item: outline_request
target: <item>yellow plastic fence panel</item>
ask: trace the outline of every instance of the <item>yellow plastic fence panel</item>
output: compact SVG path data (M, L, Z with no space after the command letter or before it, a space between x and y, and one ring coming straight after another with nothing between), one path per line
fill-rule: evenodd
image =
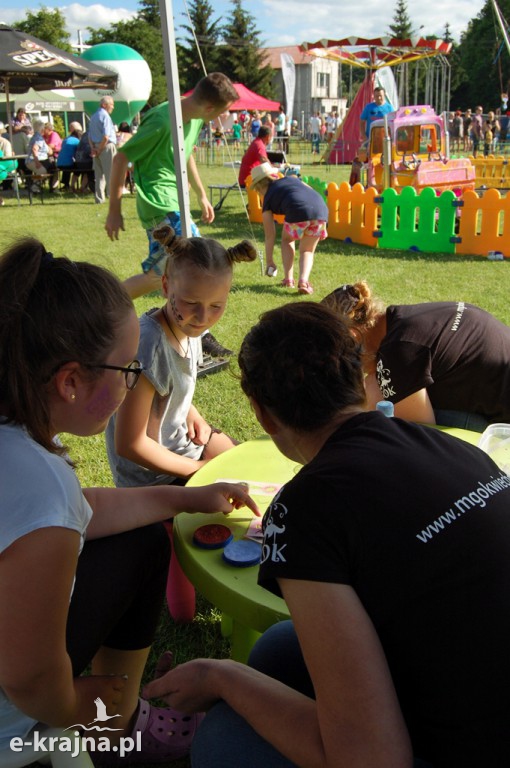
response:
M328 185L327 192L327 202L329 211L328 234L330 238L376 247L378 243L377 238L374 234L378 227L378 219L380 210L379 205L374 201L378 193L373 187L365 190L362 184L357 183L351 188L348 182L342 182L339 186L333 182Z
M475 186L478 188L484 187L489 188L508 188L510 185L510 172L508 168L508 159L503 156L496 156L490 155L486 157L482 156L472 157L469 158L475 169Z
M460 254L485 255L493 249L502 252L506 257L510 257L510 196L502 197L498 189L489 189L481 197L473 190L466 191L462 198L463 202L458 233L461 241L456 244L455 252Z
M504 170L508 162L507 159L502 156L497 156L492 159L492 183L487 185L488 186L496 188L501 188L505 186L504 179Z
M262 201L256 191L251 189L251 175L246 178L246 186L248 197L248 211L249 221L253 223L262 223ZM276 215L272 218L278 223L283 224L284 219L284 215Z

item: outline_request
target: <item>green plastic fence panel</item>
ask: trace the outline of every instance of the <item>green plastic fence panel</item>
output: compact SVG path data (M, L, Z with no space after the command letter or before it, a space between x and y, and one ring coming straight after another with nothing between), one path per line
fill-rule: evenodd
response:
M328 183L323 181L319 178L308 176L302 176L302 181L306 183L316 191L326 200L327 194L327 189Z
M379 247L404 250L409 249L427 252L440 252L455 253L454 233L457 207L452 204L456 198L453 191L447 190L438 196L433 188L424 188L418 195L414 187L406 187L398 194L392 187L382 192L380 236L378 243Z

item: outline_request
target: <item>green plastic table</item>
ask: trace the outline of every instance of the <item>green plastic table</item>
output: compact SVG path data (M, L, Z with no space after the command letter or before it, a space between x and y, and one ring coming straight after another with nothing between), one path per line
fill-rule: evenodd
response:
M193 535L198 526L214 523L226 524L232 531L235 539L240 539L245 535L253 517L250 511L244 508L226 516L221 513L213 514L179 514L174 521L174 541L175 551L183 570L197 590L222 612L222 633L231 640L231 656L234 660L245 662L252 646L258 636L276 622L289 619L289 611L284 601L261 588L257 583L258 565L242 568L229 565L222 558L223 549L209 550L203 549L193 544ZM241 444L210 461L190 479L187 486L200 486L220 480L245 481L251 484L250 493L264 513L278 487L288 481L301 467L283 456L267 436ZM446 432L474 444L478 443L481 434L454 428L441 428ZM256 483L268 484L266 488L260 488Z
M252 512L245 507L226 516L221 513L213 514L180 514L174 520L174 543L176 553L182 568L197 590L222 611L222 633L231 640L231 658L245 662L255 639L277 621L288 619L289 613L285 602L257 585L258 565L247 567L237 567L227 564L222 557L223 549L207 550L196 546L193 542L193 535L198 526L214 523L226 524L231 530L236 540L244 536L253 518ZM288 481L300 467L282 455L267 436L241 444L211 460L190 479L187 486L199 486L220 480L242 481L267 484L266 489L250 486L250 494L256 501L262 513L269 505L279 486Z

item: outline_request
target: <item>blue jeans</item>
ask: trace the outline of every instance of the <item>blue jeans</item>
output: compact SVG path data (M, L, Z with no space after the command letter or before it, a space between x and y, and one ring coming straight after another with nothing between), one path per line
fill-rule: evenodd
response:
M145 274L152 269L158 275L163 275L167 253L162 245L153 238L153 232L156 227L165 224L169 224L174 230L177 235L182 236L182 230L180 212L169 212L161 222L156 226L146 230L149 243L149 255L142 263L142 269ZM191 220L191 235L194 237L200 237L199 229L195 223Z
M191 752L191 760L193 768L239 768L240 764L244 768L295 768L295 764L291 762L254 731L249 724L222 701L212 707L201 725L193 741ZM286 621L274 625L258 640L251 652L248 665L274 678L312 698L314 697L313 686L302 656L298 640L291 621ZM433 768L430 764L415 759L414 768Z

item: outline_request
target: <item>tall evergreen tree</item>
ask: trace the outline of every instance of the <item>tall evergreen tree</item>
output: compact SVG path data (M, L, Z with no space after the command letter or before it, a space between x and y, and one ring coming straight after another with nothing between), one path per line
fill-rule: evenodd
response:
M140 9L138 12L137 17L151 26L157 29L161 29L161 23L159 1L157 0L139 0Z
M397 0L393 18L393 22L389 27L389 31L392 36L399 39L405 39L410 38L413 34L413 30L411 21L408 12L406 0Z
M443 40L448 43L454 43L453 38L451 34L449 21L445 23L445 24L443 36Z
M223 28L223 44L219 49L218 68L227 75L235 82L241 82L249 88L267 97L271 97L273 93L272 85L273 69L265 63L265 56L260 50L262 46L254 17L243 8L242 0L232 0L232 7L231 14Z
M221 34L221 18L212 21L213 9L208 0L190 0L189 7L189 23L180 25L186 34L183 39L183 55L180 63L186 90L192 88L204 74L202 60L207 74L218 70L218 45Z

